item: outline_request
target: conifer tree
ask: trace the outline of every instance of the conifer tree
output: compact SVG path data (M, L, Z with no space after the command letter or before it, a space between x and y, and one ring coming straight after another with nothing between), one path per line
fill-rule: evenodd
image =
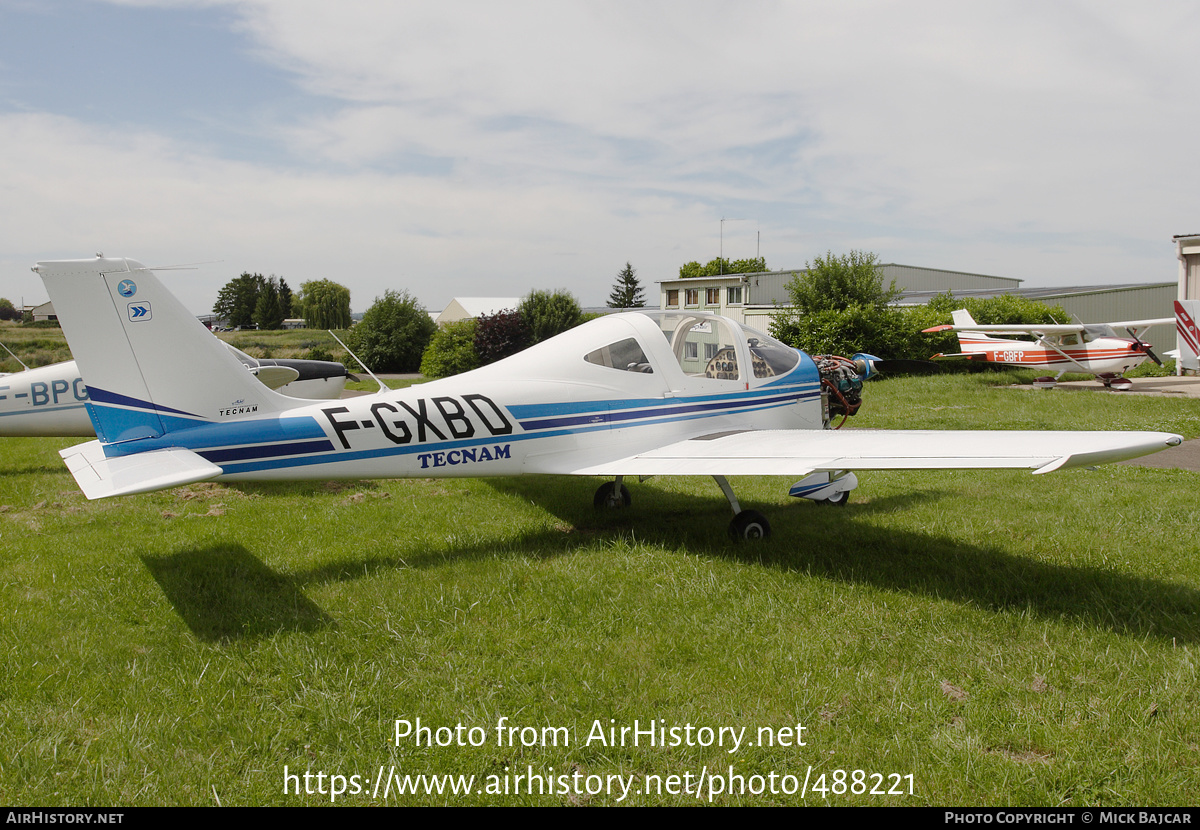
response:
M624 268L618 272L617 279L607 304L610 308L638 308L646 306L644 294L635 270L628 261Z

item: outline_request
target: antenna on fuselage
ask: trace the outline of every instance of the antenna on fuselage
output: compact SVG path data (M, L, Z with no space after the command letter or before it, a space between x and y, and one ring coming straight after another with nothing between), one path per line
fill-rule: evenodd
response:
M342 342L332 330L327 330L334 340L340 344L347 352L367 373L380 387L379 392L391 391L386 386L347 345Z
M0 347L3 347L6 352L15 360L27 371L29 371L29 367L14 354L7 346L0 342Z

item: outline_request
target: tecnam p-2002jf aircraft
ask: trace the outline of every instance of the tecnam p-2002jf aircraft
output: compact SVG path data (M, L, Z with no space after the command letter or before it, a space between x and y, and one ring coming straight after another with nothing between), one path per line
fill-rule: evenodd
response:
M1180 443L1180 436L1154 432L837 431L828 429L830 409L855 407L853 389L875 360L815 359L724 317L687 313L625 313L599 318L482 369L413 387L337 401L303 402L266 389L168 292L153 273L131 259L95 259L38 263L41 274L91 395L88 407L99 439L61 451L70 470L88 499L144 492L210 479L226 481L554 474L610 477L594 496L597 506L629 504L625 476L713 475L736 515L729 530L737 539L768 536L766 517L741 507L725 477L735 475L804 476L791 493L839 504L856 484L854 469L1028 468L1041 472L1137 457Z

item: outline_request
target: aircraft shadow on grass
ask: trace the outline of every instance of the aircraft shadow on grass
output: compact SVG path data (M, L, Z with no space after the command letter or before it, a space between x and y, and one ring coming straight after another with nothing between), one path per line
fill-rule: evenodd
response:
M304 594L299 580L278 574L239 544L186 549L167 556L142 555L142 560L166 597L198 639L211 642L235 639L252 639L284 632L312 632L330 625L334 622Z
M1019 611L1121 634L1189 644L1200 642L1200 591L1183 585L1096 568L1059 565L1036 561L995 547L972 546L947 537L871 525L868 516L895 512L916 501L940 497L937 491L912 492L837 509L801 502L778 511L783 535L754 547L724 543L718 510L691 494L638 487L641 509L597 513L586 503L593 481L565 477L548 500L546 486L528 478L504 478L489 482L498 492L538 504L560 521L557 527L520 532L509 538L466 543L451 537L442 544L410 543L398 535L364 553L286 576L276 573L239 543L184 549L166 556L143 555L143 562L197 638L212 641L270 636L281 631L315 631L337 623L303 594L307 586L364 579L380 572L434 567L454 561L561 557L602 540L632 537L638 542L855 585L865 585L997 611Z
M1200 591L1184 585L1104 569L1039 562L996 547L972 546L951 538L876 526L864 520L874 514L889 514L944 495L936 490L916 491L830 509L798 498L791 508L776 509L779 535L758 546L713 543L720 530L716 510L691 495L639 487L643 509L595 514L585 505L589 483L565 478L552 502L531 478L507 478L490 482L496 490L537 502L566 523L574 524L586 533L633 533L638 541L751 564L796 571L849 584L867 584L887 590L940 598L991 610L1025 610L1047 619L1066 619L1118 633L1188 643L1200 642ZM655 515L661 519L657 524L647 520Z
M63 490L67 490L70 485L70 479L62 475L65 471L62 465L55 460L44 463L30 463L20 467L4 466L4 476L10 480L14 479L19 476L32 475L50 475L62 479L64 483Z

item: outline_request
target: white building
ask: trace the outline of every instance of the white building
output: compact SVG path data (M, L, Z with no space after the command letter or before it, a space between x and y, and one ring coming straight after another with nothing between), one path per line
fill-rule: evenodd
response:
M935 296L949 291L960 297L987 298L1010 293L1062 307L1072 319L1090 323L1172 317L1176 286L1174 282L1136 283L1048 288L1022 288L1020 279L888 263L879 266L885 287L893 283L900 291L899 304L925 304ZM665 280L660 282L660 306L664 309L694 309L724 315L768 333L775 313L791 303L786 287L803 269L724 276ZM1200 298L1200 234L1176 238L1180 260L1179 297ZM1144 333L1143 337L1158 353L1175 347L1175 333L1171 326L1159 326Z
M445 309L434 317L434 321L439 325L460 320L493 315L501 311L516 310L521 301L521 298L491 297L466 297L452 299Z
M789 270L711 277L665 280L660 282L660 307L664 309L695 309L727 316L766 332L777 308L791 303L786 286L804 269ZM935 294L950 291L982 290L1003 293L1018 290L1022 281L1018 279L910 266L890 263L879 265L885 287L893 282L901 291L929 291Z

